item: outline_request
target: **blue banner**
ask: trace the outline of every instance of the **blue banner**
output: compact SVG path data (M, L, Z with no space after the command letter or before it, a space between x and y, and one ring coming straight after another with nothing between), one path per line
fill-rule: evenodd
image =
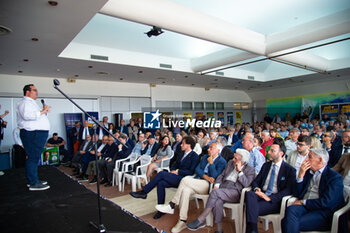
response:
M64 113L64 118L66 130L67 146L67 147L70 151L72 147L69 136L70 131L74 126L75 128L75 122L78 121L82 122L83 118L83 117L82 113ZM73 153L72 150L71 153Z

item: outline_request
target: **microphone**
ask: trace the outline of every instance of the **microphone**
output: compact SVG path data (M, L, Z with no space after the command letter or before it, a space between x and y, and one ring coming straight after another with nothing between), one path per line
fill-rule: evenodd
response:
M59 86L60 84L59 80L55 79L54 78L53 82L55 86Z
M41 99L41 102L43 106L43 108L46 104L44 99Z

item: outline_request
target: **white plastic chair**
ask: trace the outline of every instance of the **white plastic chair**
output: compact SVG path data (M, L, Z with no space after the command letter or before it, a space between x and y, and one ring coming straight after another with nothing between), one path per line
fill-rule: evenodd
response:
M199 205L198 200L199 199L203 201L203 208L205 208L207 202L209 197L209 194L198 194L196 193L191 196L194 198L196 205L197 209L199 209ZM209 226L213 226L213 216L211 211L208 216L206 218L206 225ZM213 186L213 184L210 184L210 190L212 190Z
M349 211L350 209L350 198L348 198L348 200L345 206L336 211L333 215L331 231L310 231L304 232L306 231L300 231L300 233L337 233L338 231L339 220L340 216ZM350 193L349 194L350 196Z
M120 192L121 190L121 177L123 172L121 168L121 165L125 163L125 161L130 162L134 162L140 155L133 153L128 156L128 157L123 159L117 160L116 161L115 167L113 171L112 184L113 185L118 185L119 189Z
M147 177L146 176L147 166L151 163L151 159L153 159L148 155L143 155L139 157L135 161L131 162L127 162L123 164L123 171L126 171L126 172L123 173L122 190L124 193L125 183L125 179L131 180L132 186L132 192L136 192L136 182L137 184L139 189L141 189L141 185L140 178L142 178L148 183ZM127 170L129 166L129 165L133 165L135 164L140 161L140 165L136 167L136 171L128 171Z
M240 202L238 203L226 203L225 202L224 207L230 209L231 211L230 219L235 221L235 232L238 233L243 232L243 229L245 224L244 213L245 193L251 190L251 187L247 187L247 188L242 189L240 200Z
M288 199L289 199L293 196L289 195L284 197L283 196L281 203L280 213L274 214L272 214L261 216L258 217L263 220L264 228L265 231L267 231L269 227L269 225L268 227L269 221L271 221L273 225L274 233L280 233L282 232L281 227L281 221L284 217Z
M167 170L169 173L170 171L170 161L173 157L174 155L174 151L172 151L171 156L167 158L162 160L159 167L155 169L158 174L160 171Z

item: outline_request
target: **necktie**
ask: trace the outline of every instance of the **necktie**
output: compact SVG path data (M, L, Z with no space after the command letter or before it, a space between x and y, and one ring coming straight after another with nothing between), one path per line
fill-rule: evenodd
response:
M273 167L270 178L267 189L265 193L268 197L269 196L273 193L272 192L274 184L276 169L276 164L273 164Z

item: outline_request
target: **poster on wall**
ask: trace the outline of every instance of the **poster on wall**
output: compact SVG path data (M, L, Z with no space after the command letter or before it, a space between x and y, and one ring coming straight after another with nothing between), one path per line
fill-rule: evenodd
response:
M339 110L339 104L325 104L320 106L321 117L326 114L328 115L329 119L331 119L336 120L338 116Z
M340 104L339 106L339 110L344 112L349 118L350 114L350 103L343 103L345 104Z
M192 120L192 113L190 112L183 112L184 120L185 118L188 119Z
M196 112L195 116L196 120L204 121L205 119L205 117L204 112Z
M233 117L233 112L227 112L227 125L230 125L232 128L233 124L233 120L234 122Z
M94 117L97 121L99 120L99 116L98 112L87 112L90 116ZM89 127L91 127L95 124L94 123L91 119L92 118L89 118L86 114L85 116L85 120L88 120L89 124Z
M242 113L239 111L238 110L235 114L236 118L235 116L236 120L235 124L236 123L238 123L242 124Z
M40 165L59 165L60 161L59 154L59 147L47 147L49 148L44 148L41 158Z
M306 98L302 98L302 112L306 112L306 115L309 116L309 119L313 119L314 113L317 111L315 111L317 103L317 102Z
M211 119L215 117L214 114L214 112L207 112L207 120Z
M217 113L218 115L218 120L222 122L222 125L224 125L225 117L224 116L224 112L219 112Z
M70 131L74 126L75 128L75 122L77 121L82 122L83 118L83 117L82 113L64 113L64 119L66 131L67 144L67 148L71 149L72 148L70 140L67 139L71 138L69 136ZM71 153L73 153L72 150Z

